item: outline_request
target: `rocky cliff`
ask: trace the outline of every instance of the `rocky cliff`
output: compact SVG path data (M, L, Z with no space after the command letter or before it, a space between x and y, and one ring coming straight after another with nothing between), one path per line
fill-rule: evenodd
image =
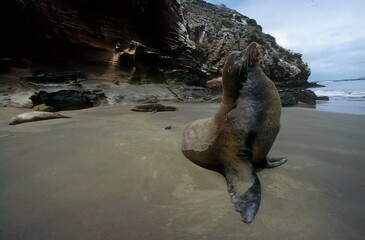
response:
M298 100L298 93L302 94L303 88L308 86L307 79L311 72L307 64L302 61L301 54L287 50L277 45L273 37L262 32L261 26L256 21L228 8L207 3L201 0L158 0L154 1L144 0L97 0L92 2L85 0L6 0L1 3L0 20L2 27L0 50L0 71L5 72L14 67L28 68L35 72L42 70L84 70L92 74L97 74L111 78L121 78L133 79L140 82L172 81L204 86L208 80L219 76L226 56L233 50L241 50L252 41L261 43L263 51L261 64L265 72L277 85L283 96L289 94L294 102Z
M186 33L182 24L181 6L176 0L169 1L161 0L154 1L144 0L96 0L91 2L86 0L4 0L1 4L1 22L3 31L1 38L1 57L15 59L26 58L36 63L63 60L68 62L76 57L76 61L86 60L90 61L109 62L113 54L115 45L119 42L123 46L127 46L131 40L135 40L161 51L170 53L186 41Z
M302 55L282 47L277 44L275 38L270 35L263 32L261 26L254 20L222 5L215 5L199 0L183 0L182 2L184 17L187 21L187 29L190 39L194 41L196 48L201 51L201 61L212 77L220 75L220 71L223 67L226 56L233 50L243 50L250 42L255 41L262 45L261 67L269 78L275 82L281 96L284 105L294 105L299 101L305 102L309 104L315 104L316 95L311 91L305 89L310 86L307 80L311 73L310 69L307 64L302 59Z

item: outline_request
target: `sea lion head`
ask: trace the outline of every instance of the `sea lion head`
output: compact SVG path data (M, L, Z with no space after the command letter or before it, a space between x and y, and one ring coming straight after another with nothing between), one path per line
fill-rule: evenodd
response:
M223 85L224 97L234 100L238 98L239 94L239 90L241 89L242 84L247 78L247 74L250 69L254 68L257 64L259 60L260 53L260 49L261 45L255 42L251 42L243 51L235 51L230 54L227 59L225 65L223 69L223 73L222 77Z
M18 123L21 119L17 116L14 117L9 120L9 125L14 125Z

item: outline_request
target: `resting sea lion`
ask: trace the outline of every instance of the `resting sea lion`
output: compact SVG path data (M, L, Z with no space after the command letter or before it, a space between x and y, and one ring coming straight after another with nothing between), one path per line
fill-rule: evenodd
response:
M12 125L28 122L44 120L60 118L70 118L72 117L65 116L58 113L53 112L49 112L31 111L33 112L28 112L22 113L10 119L9 124Z
M154 112L171 111L176 111L177 109L176 107L172 106L167 106L157 103L149 103L151 104L146 104L138 105L131 109L130 109L131 111L142 112Z
M235 51L229 55L224 66L222 78L223 84L223 96L219 110L213 117L190 122L183 131L182 151L189 160L200 166L221 172L227 179L228 191L235 208L241 215L243 221L247 223L252 222L259 207L261 194L260 182L256 174L253 164L264 164L268 167L278 166L286 162L287 158L268 159L267 155L279 131L281 111L281 101L275 85L264 73L258 63L260 45L253 42L242 52Z

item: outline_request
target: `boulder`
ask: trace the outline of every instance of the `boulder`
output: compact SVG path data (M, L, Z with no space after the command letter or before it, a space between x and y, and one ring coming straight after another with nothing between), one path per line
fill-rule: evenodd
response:
M295 96L291 94L286 93L282 93L281 95L280 93L281 103L282 101L282 106L294 106L298 104L298 98Z
M39 91L33 94L30 98L34 106L43 104L53 108L57 111L66 110L75 110L79 109L88 108L101 105L101 104L106 102L106 97L103 91L99 90L88 91L86 90L61 90L49 93L45 91Z
M313 91L306 89L296 88L298 89L279 89L279 94L281 98L282 104L282 106L293 106L297 105L299 101L305 103L309 105L316 105L316 101L317 97L315 93Z
M317 99L315 100L325 101L329 101L329 97L327 96L317 96Z

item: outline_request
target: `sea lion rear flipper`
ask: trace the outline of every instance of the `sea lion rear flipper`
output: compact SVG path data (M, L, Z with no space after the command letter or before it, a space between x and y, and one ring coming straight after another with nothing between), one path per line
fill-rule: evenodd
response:
M287 161L287 158L286 157L272 158L268 158L267 156L266 160L266 164L264 165L268 168L272 168L277 167L283 164Z
M251 223L253 220L258 210L260 204L261 194L261 187L260 182L256 174L251 162L252 154L251 150L243 149L238 155L238 159L235 160L234 163L224 167L224 174L226 178L228 191L231 198L231 200L235 207L235 210L241 214L242 221L246 223Z

